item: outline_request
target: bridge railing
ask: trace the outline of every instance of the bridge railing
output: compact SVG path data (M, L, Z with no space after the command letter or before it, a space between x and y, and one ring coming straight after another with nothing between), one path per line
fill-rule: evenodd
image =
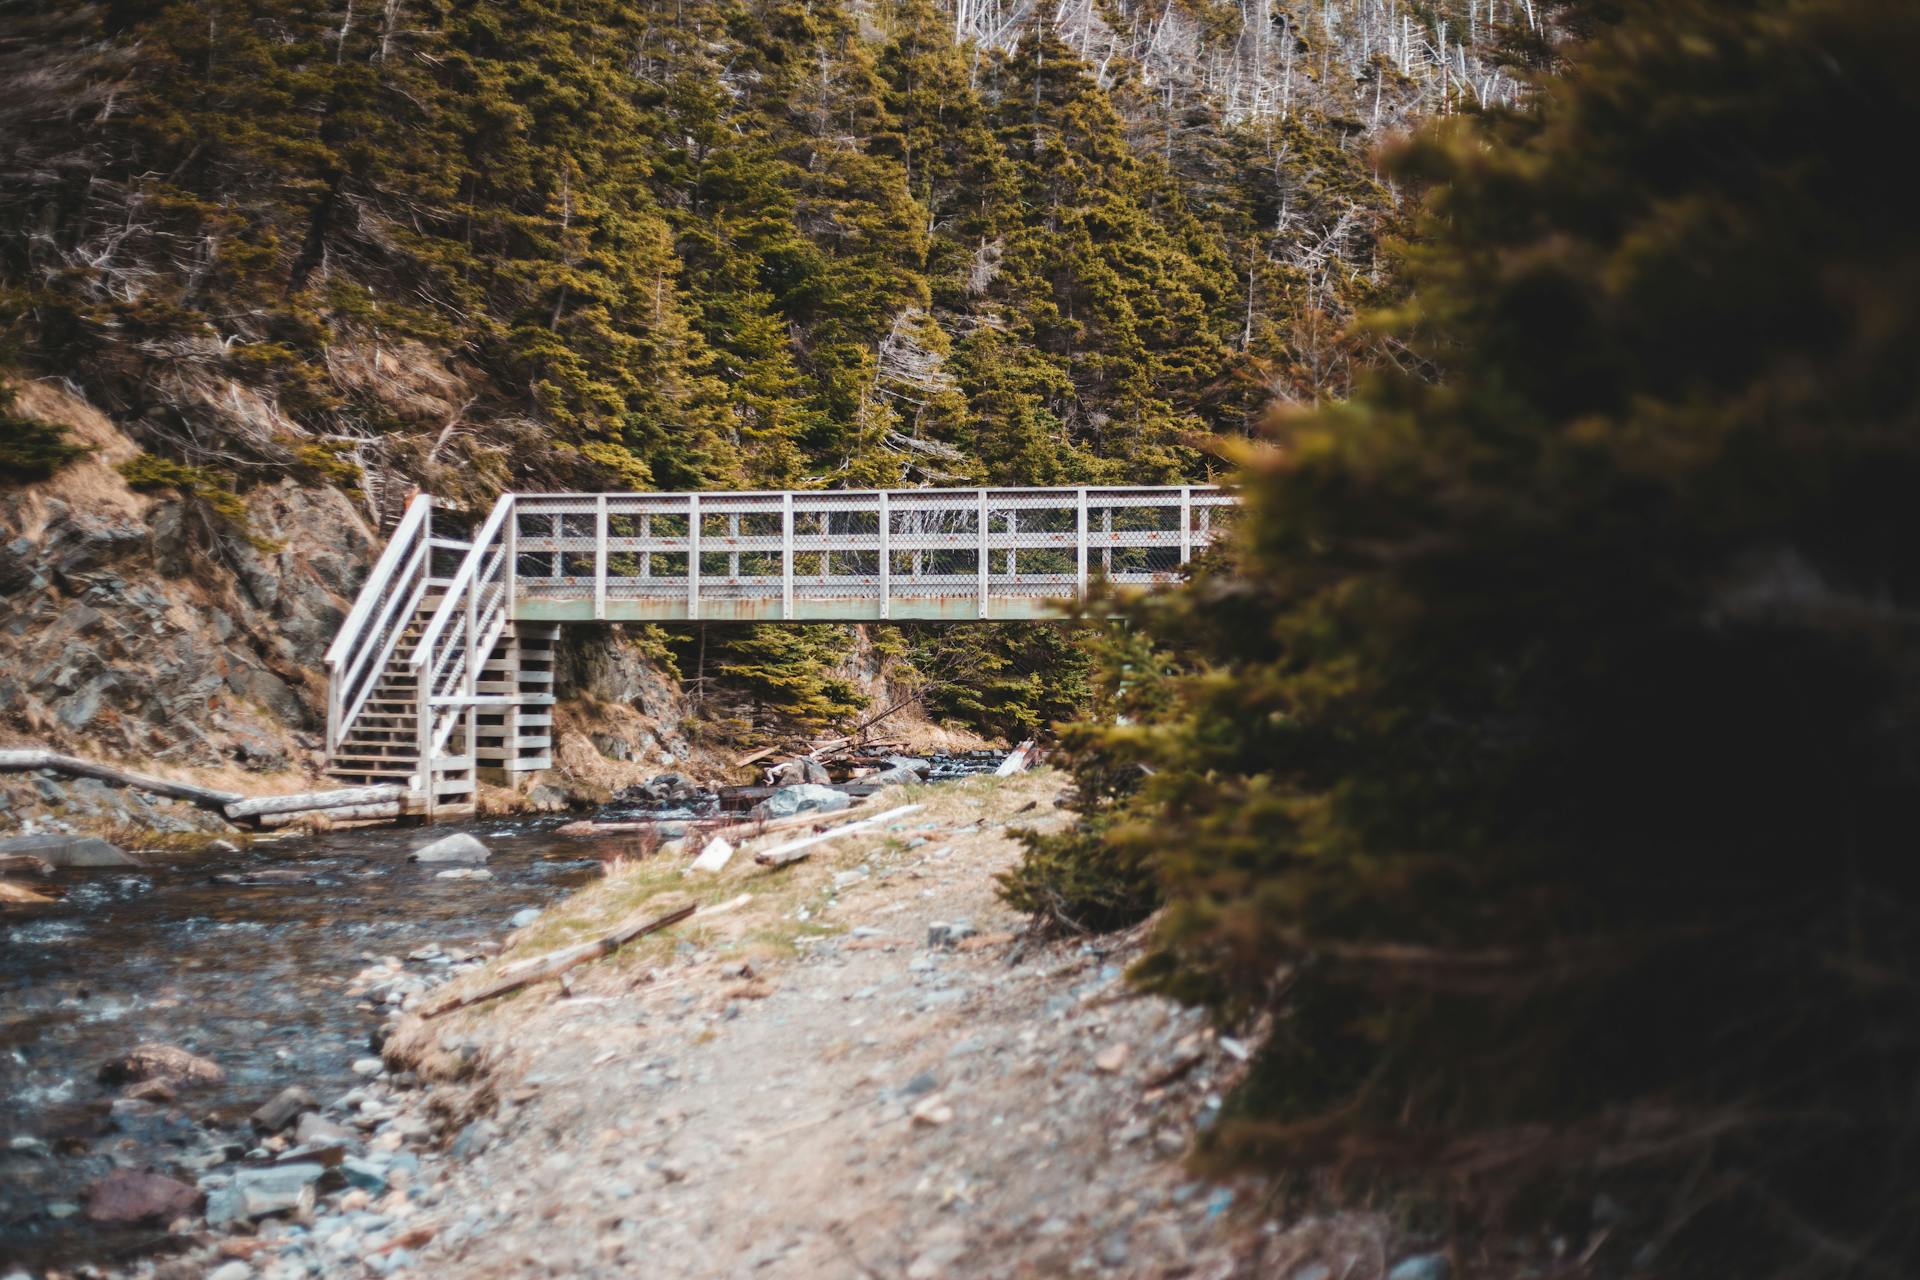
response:
M1170 487L517 495L510 521L517 611L546 616L712 620L1035 617L1050 602L1083 597L1097 578L1123 586L1151 586L1177 578L1181 566L1220 532L1234 498L1211 485Z
M427 594L431 570L431 498L424 494L414 497L363 587L324 659L329 675L327 751L334 753L382 678L385 670Z

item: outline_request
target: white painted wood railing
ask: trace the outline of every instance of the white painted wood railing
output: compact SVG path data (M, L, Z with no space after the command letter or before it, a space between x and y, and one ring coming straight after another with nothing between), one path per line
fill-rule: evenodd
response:
M428 495L415 496L362 588L348 616L324 658L329 674L329 694L327 747L329 755L334 753L380 681L407 629L426 597L430 572L430 515L433 501Z

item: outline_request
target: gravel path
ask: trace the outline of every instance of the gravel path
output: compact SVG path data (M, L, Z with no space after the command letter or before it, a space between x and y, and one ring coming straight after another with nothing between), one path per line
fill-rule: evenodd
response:
M725 912L725 931L678 945L663 963L602 966L578 979L570 997L518 1001L435 1039L486 1062L493 1107L465 1136L472 1153L443 1183L435 1216L443 1224L416 1264L424 1274L726 1276L1159 1275L1232 1270L1231 1192L1194 1181L1179 1165L1196 1116L1217 1104L1217 1071L1236 1062L1191 1014L1125 992L1119 955L1080 945L1023 947L1017 918L994 898L992 875L1018 856L1007 825L1058 825L1057 776L1042 775L921 792L929 807L871 838L824 846L808 862L770 874L744 864L708 900L778 881L781 923L820 929L783 957L763 913Z

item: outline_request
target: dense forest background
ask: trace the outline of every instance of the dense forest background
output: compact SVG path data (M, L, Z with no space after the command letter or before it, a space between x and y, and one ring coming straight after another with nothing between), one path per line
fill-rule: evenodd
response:
M8 0L0 49L0 356L24 374L66 378L151 451L135 478L233 516L232 491L289 474L355 488L372 517L393 519L411 486L479 505L504 487L646 488L1177 481L1219 476L1221 442L1245 436L1269 402L1338 398L1371 350L1347 322L1387 288L1379 248L1401 208L1374 170L1373 140L1412 119L1513 100L1522 70L1549 57L1541 7L1507 0L1076 4L1048 11L986 3L624 0L225 0L75 5ZM938 708L1001 732L1033 732L1084 694L1084 665L1055 633L1006 628L987 644L911 635L893 643L927 670L966 670L971 680ZM844 634L755 630L720 635L702 672L750 689L755 706L817 722L852 709L847 689L825 674L849 647ZM23 476L58 460L60 444L16 421L4 463Z

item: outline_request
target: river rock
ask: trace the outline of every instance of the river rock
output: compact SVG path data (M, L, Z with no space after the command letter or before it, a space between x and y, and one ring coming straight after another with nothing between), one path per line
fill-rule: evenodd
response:
M167 1222L192 1210L200 1198L200 1192L194 1187L163 1175L122 1168L111 1173L92 1186L85 1207L86 1218L97 1223L129 1225L146 1222Z
M1388 1280L1447 1280L1451 1272L1451 1261L1445 1254L1436 1252L1411 1256L1397 1263L1388 1273Z
M309 1111L299 1116L295 1130L296 1141L303 1147L352 1147L358 1145L358 1137L353 1131L337 1123L327 1119L316 1111Z
M456 833L433 842L410 854L410 861L422 863L444 863L477 864L486 862L490 856L489 848L474 837L465 833Z
M216 1226L243 1219L255 1219L295 1210L310 1202L312 1185L324 1175L325 1167L315 1162L241 1170L234 1175L230 1184L210 1193L206 1213L208 1223Z
M780 818L811 811L826 813L850 808L852 802L851 797L844 792L826 786L814 784L800 784L781 788L755 808L757 815L769 818Z
M538 907L526 907L514 913L507 921L508 928L516 930L528 927L537 921L542 913Z
M131 854L106 840L95 837L51 834L11 838L0 842L0 854L28 854L56 868L137 867L145 865Z
M294 1122L302 1113L315 1110L319 1103L308 1090L299 1086L290 1086L252 1113L251 1122L256 1129L266 1133L278 1133Z
M225 1081L225 1072L218 1064L171 1045L150 1042L138 1045L121 1057L111 1060L100 1068L98 1077L104 1084L120 1084L152 1080L160 1080L174 1086L212 1085Z
M827 770L815 760L803 756L779 764L768 771L768 780L770 785L828 784L832 780Z
M488 869L477 867L459 867L438 872L435 879L457 881L483 881L493 879L492 873Z
M884 785L896 785L923 782L922 775L917 771L904 766L895 766L859 779L862 783Z

